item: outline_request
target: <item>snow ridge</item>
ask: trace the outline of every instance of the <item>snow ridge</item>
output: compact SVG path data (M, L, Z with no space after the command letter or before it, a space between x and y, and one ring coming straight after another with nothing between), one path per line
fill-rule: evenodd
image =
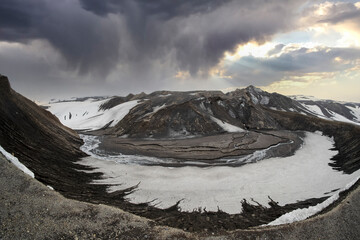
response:
M12 163L19 169L25 173L33 178L35 177L34 173L31 171L24 165L14 156L6 151L1 145L0 148L0 152Z

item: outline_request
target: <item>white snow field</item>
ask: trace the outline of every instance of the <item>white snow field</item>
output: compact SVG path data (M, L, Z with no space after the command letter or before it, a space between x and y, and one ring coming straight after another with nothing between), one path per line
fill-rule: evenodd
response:
M325 201L314 206L311 206L307 208L294 210L281 216L268 224L266 225L278 225L290 223L307 219L309 217L321 211L337 200L339 197L339 192L341 191L337 191L336 193L327 199ZM343 191L348 189L357 182L360 178L360 177L357 177L356 179L349 183L343 188L341 190Z
M353 121L341 115L330 110L326 110L333 116L329 117L326 117L318 106L314 105L308 105L304 103L300 103L303 107L307 109L318 117L324 119L337 121L354 124L359 125L360 125L360 123L355 121ZM352 108L348 106L346 107L351 110L354 116L358 119L357 113L358 114L359 114L358 110L360 109L358 108Z
M90 157L83 158L79 163L97 168L96 171L104 172L104 179L94 181L94 184L119 184L108 188L109 192L133 186L140 183L138 189L127 197L132 203L151 202L162 209L174 204L179 200L183 199L179 205L183 211L191 211L200 207L210 211L217 211L218 207L222 210L229 213L238 213L242 211L240 201L245 199L251 202L251 198L267 207L268 196L282 205L312 198L335 195L349 183L357 179L360 175L359 171L349 175L333 170L328 164L336 152L329 150L332 146L333 140L318 133L306 133L303 146L293 156L282 158L272 158L239 167L207 167L203 168L190 166L174 168L157 166L145 166L132 163L132 156L121 156L129 159L125 165L123 161L117 162L116 158L101 157L94 154ZM87 149L82 149L87 152L91 151L91 144L87 144ZM93 144L92 148L96 148L97 144ZM141 158L140 155L134 158Z
M93 99L87 99L86 101L60 102L50 104L47 110L54 114L61 122L62 124L75 130L96 130L100 129L112 121L110 125L112 127L116 125L120 121L127 115L131 108L135 107L139 102L138 100L130 101L120 104L110 109L104 110L99 110L99 107L106 102L110 100L108 99L97 101Z
M293 96L288 96L294 100L301 101L303 102L299 102L308 112L314 114L318 117L324 119L331 120L360 125L360 107L356 106L352 107L347 105L345 105L350 111L353 116L354 116L354 120L346 118L345 116L339 114L328 109L325 110L332 115L329 117L325 116L325 115L322 111L319 106L315 105L313 105L312 101L326 101L328 100L323 100L317 99L311 96L295 95ZM344 104L347 102L336 102L340 104Z
M34 173L31 171L24 165L14 156L6 151L1 145L0 147L0 153L2 153L5 157L7 159L12 163L19 169L25 173L33 178L35 177Z
M351 110L352 113L356 118L360 123L360 107L356 106L355 107L347 106L347 108Z

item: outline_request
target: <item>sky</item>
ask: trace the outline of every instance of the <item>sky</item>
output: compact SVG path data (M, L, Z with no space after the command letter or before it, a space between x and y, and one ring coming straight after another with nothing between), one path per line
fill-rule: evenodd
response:
M360 102L360 2L355 1L253 0L151 0L61 0L0 0L0 74L8 76L14 89L32 100L43 101L53 98L62 99L72 97L110 95L125 95L129 93L150 92L158 90L219 90L228 91L253 85L270 92L276 92L287 95L303 94L328 99Z

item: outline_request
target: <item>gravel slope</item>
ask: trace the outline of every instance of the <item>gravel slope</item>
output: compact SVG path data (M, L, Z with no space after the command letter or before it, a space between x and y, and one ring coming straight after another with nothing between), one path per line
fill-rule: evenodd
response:
M210 233L206 236L187 233L180 230L158 226L151 221L125 212L119 209L103 205L96 205L67 199L58 193L51 190L39 182L25 175L11 164L0 154L0 239L123 239L291 239L360 239L360 188L358 187L354 190L336 207L324 214L302 222L276 227L234 231L222 236L214 236Z
M0 154L0 232L0 239L4 240L9 239L101 239L153 239L158 237L163 238L176 238L184 239L189 235L179 230L175 230L168 227L158 227L151 221L122 211L113 207L101 205L96 205L67 199L58 193L50 189L36 180L29 177L16 168L10 163Z

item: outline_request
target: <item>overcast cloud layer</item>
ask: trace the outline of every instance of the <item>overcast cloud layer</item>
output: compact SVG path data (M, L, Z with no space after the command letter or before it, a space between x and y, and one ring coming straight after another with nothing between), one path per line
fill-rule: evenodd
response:
M44 0L2 0L0 4L0 73L7 75L13 79L13 85L33 96L64 92L64 95L115 94L125 94L129 92L151 91L159 89L225 88L231 86L242 86L249 84L264 86L280 80L290 72L331 72L344 70L354 66L360 55L357 46L350 48L338 48L330 47L331 51L327 52L325 48L316 52L303 48L288 52L281 52L285 45L278 45L266 57L276 56L270 59L247 56L233 63L223 65L224 53L234 53L239 46L251 42L261 45L272 40L275 36L318 24L327 24L334 25L350 22L353 28L359 27L360 9L353 3L329 4L325 14L315 15L319 8L313 1L306 2L299 0L280 1L276 0L250 0L242 1L220 0L202 0L196 1L176 0L172 1L162 0L147 1L143 0L102 0L66 0L62 1ZM232 80L216 78L210 73L215 69L225 68L221 70ZM336 57L353 62L339 65L333 61ZM255 66L259 71L253 71Z

